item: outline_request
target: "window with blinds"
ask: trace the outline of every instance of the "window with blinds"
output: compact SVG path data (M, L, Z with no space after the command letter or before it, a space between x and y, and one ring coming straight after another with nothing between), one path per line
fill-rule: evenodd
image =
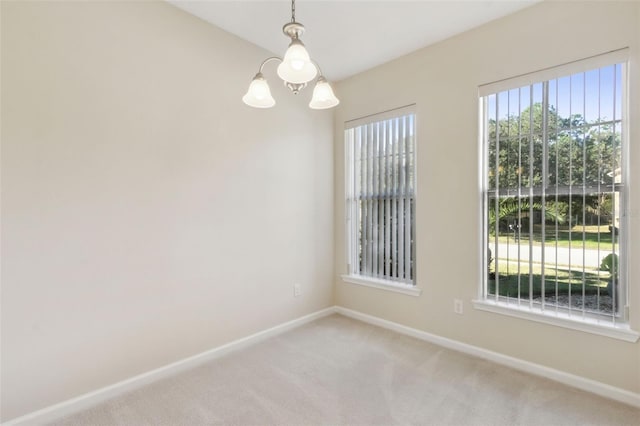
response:
M625 161L626 143L626 51L612 53L480 88L483 116L485 263L483 290L484 299L532 312L613 323L626 320L625 253L626 230L625 217L626 165Z
M404 108L347 124L345 132L347 179L347 218L349 275L412 285L415 281L415 115L411 108Z

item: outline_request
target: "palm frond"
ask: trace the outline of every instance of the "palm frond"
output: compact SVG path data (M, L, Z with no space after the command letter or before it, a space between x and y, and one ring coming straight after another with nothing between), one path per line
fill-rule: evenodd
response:
M531 212L539 212L544 211L545 219L556 221L563 224L566 220L565 215L558 209L557 205L549 204L544 205L540 202L531 202L526 199L520 199L513 197L503 198L499 200L497 216L495 206L490 206L489 211L489 230L495 229L496 219L499 221L510 218L519 219L528 218Z

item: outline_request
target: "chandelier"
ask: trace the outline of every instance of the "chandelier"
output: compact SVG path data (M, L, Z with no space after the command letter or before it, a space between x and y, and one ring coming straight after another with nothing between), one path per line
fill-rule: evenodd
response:
M292 20L283 26L283 33L292 40L283 58L273 57L265 59L260 66L259 70L251 82L248 90L242 99L245 104L257 108L269 108L275 106L275 101L272 96L267 82L262 73L264 66L271 61L279 61L280 63L277 68L277 73L287 87L295 94L306 87L308 83L318 76L309 105L311 109L327 109L338 105L339 101L334 94L330 85L323 76L319 66L310 56L300 38L306 28L300 23L295 21L295 0L291 1Z

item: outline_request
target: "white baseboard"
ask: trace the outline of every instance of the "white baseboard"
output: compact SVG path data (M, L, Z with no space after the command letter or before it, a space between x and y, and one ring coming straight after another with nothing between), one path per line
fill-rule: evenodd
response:
M320 318L336 313L438 345L450 349L465 353L522 371L547 378L573 387L640 408L640 394L632 392L596 381L498 353L443 337L339 306L334 306L290 321L187 358L114 384L5 422L4 426L38 425L49 422L85 409L117 396L161 379L198 366L209 361L259 342Z
M640 394L629 391L600 382L512 357L454 340L446 338L356 311L337 306L334 311L342 315L403 334L447 348L471 355L535 375L544 377L566 385L640 408Z
M193 368L234 351L236 351L320 318L336 313L334 306L319 311L273 327L265 330L198 354L102 388L62 402L5 422L3 426L41 425L101 403L116 396L178 373Z

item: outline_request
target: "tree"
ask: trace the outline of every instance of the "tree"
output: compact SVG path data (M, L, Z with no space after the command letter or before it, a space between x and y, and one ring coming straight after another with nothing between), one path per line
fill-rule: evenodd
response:
M538 200L540 209L551 200L557 203L556 209L549 209L548 218L561 206L569 206L572 218L592 217L596 215L611 221L611 193L617 190L615 186L616 172L621 167L621 150L620 131L615 128L615 123L599 120L588 123L581 114L574 114L569 117L561 117L552 105L545 109L542 103L536 103L516 114L512 114L498 120L490 119L488 125L488 183L490 193L493 189L499 195L513 195L515 191L531 188L539 195L544 185L547 198ZM529 210L529 205L523 207L520 203L521 210Z

